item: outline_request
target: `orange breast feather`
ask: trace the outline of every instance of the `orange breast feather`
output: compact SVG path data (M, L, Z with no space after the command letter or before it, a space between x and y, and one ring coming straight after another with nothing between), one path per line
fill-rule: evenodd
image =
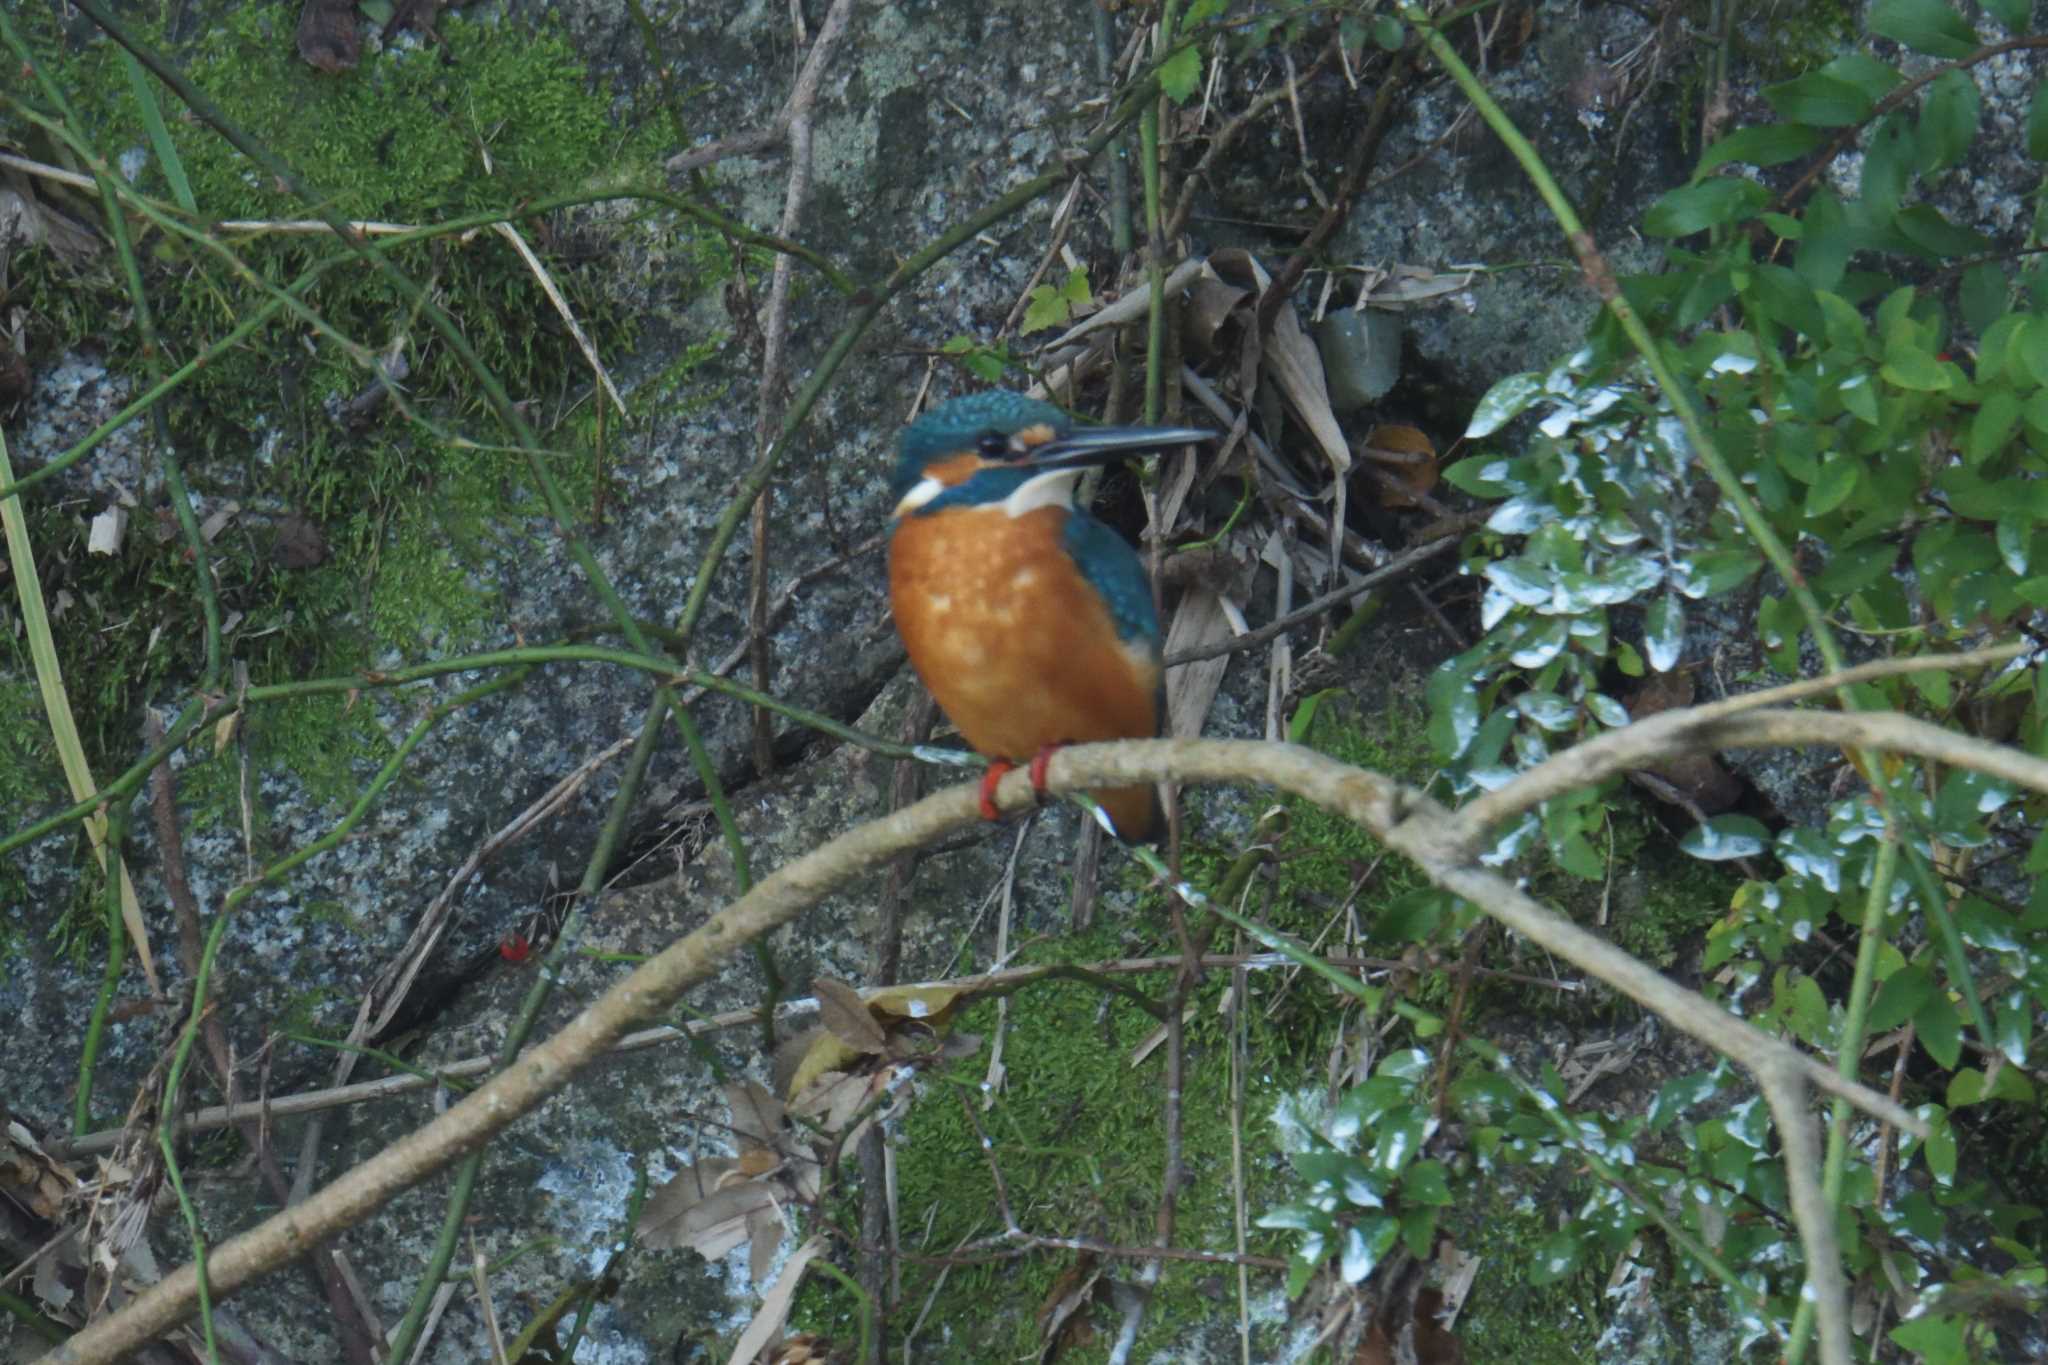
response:
M1060 543L1066 511L1046 506L1016 518L997 508L955 508L903 519L891 541L891 598L897 626L918 673L967 742L985 755L1023 764L1048 744L1156 736L1159 658L1144 640L1120 641L1107 609ZM1125 837L1143 837L1151 822L1152 791L1147 787L1095 792Z

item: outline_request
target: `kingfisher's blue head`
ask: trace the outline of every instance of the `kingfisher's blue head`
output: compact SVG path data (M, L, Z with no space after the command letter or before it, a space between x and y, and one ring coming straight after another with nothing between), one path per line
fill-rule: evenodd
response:
M1022 493L1030 506L1070 497L1072 486L1087 467L1109 463L1121 457L1211 439L1212 432L1184 427L1128 428L1080 426L1062 409L1012 392L998 390L952 399L926 412L902 432L891 482L898 518L953 506L1010 503Z

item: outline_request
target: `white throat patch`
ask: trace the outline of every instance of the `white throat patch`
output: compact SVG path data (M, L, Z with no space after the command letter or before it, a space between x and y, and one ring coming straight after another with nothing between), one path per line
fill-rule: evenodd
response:
M935 478L927 477L922 479L901 498L896 506L894 516L900 518L917 511L945 491L946 486Z
M1043 507L1072 508L1074 488L1086 471L1079 468L1065 468L1049 471L1029 479L1009 495L1002 504L1004 510L1013 520Z

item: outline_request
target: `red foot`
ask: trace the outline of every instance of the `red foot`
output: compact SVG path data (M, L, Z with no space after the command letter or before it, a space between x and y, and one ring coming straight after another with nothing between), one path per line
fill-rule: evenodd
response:
M994 822L1001 818L1001 813L994 801L996 788L1002 778L1016 766L1007 760L994 759L986 770L980 787L979 812L984 820ZM1034 774L1038 771L1034 766Z
M1042 802L1047 797L1047 772L1050 759L1057 750L1065 746L1065 742L1056 742L1042 746L1030 762L1029 774L1035 797Z

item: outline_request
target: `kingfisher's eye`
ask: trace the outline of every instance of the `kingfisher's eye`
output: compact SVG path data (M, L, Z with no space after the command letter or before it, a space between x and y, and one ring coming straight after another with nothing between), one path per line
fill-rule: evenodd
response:
M977 448L980 454L989 459L1007 459L1012 454L1008 438L1001 432L992 429L982 433L977 440Z

